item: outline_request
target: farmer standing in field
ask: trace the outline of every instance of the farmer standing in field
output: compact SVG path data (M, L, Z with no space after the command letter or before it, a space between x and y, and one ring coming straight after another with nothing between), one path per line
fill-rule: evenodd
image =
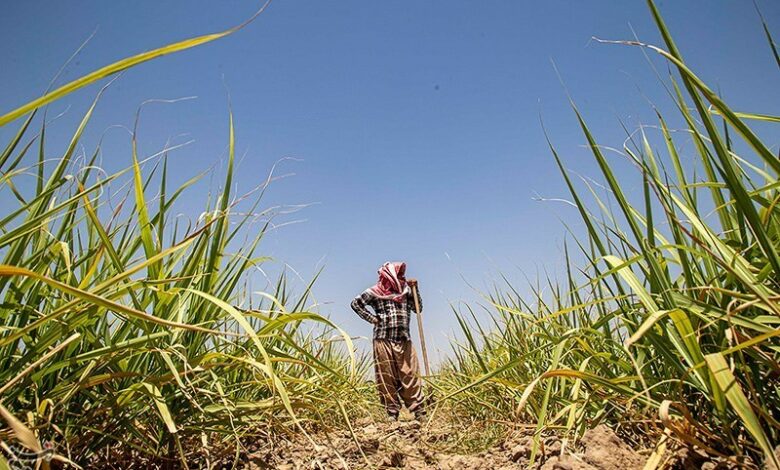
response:
M405 278L406 263L400 262L387 262L378 269L379 278L377 284L367 289L352 301L351 307L360 317L374 325L373 344L376 383L381 401L391 419L398 420L401 405L399 399L399 395L407 409L419 420L424 416L422 386L416 352L411 340L409 323L411 311L416 311L412 288L417 286L417 280ZM368 305L372 307L374 314L367 310ZM423 305L417 295L421 310Z

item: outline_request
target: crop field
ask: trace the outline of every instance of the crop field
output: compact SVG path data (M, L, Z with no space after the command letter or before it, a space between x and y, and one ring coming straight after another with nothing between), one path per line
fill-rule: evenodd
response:
M179 186L171 185L167 149L150 156L138 155L137 126L144 119L139 107L125 169L109 175L98 166L102 143L83 139L110 78L123 70L220 39L256 26L252 20L223 32L192 38L120 60L49 91L0 117L0 126L13 130L10 140L0 143L0 191L8 202L0 212L0 447L0 468L59 468L706 468L780 468L780 200L777 116L731 108L715 87L699 78L652 0L646 8L664 42L656 45L633 41L601 41L600 48L622 48L662 59L669 69L658 71L658 84L677 105L674 116L656 111L656 122L625 130L625 141L600 142L574 97L570 112L602 183L578 177L555 147L556 138L540 125L569 194L563 195L581 219L564 221L566 272L522 286L498 282L479 302L451 312L460 328L448 355L423 382L432 396L428 417L416 424L385 422L374 389L371 357L357 350L349 333L313 305L309 289L292 292L283 273L266 292L253 291L248 278L267 261L262 243L277 212L263 198L275 175L256 188L235 187L236 134L229 104L223 108L226 155L218 190L205 195L193 189L206 172ZM47 140L47 105L87 86L96 96L66 146L53 149ZM759 17L755 25L765 33L764 56L780 68L780 58L767 21ZM624 183L614 164L614 155L631 164L640 188ZM183 198L200 203L201 213L179 218L173 206ZM626 457L609 459L610 446L596 441L614 439Z

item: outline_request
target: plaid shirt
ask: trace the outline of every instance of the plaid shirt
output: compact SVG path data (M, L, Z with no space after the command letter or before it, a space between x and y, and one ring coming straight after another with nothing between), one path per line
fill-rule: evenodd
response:
M396 302L392 300L378 298L368 289L353 299L350 307L363 319L374 325L374 339L383 339L398 342L403 342L411 339L409 324L411 310L416 312L413 295L411 291L402 302ZM375 313L373 315L366 307L371 306ZM418 299L422 310L422 300L418 293Z

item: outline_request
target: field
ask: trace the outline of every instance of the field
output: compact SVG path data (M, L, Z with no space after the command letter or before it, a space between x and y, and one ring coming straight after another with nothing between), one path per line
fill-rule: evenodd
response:
M262 199L274 176L272 171L264 184L235 193L235 139L232 113L225 112L227 160L219 193L199 196L190 190L199 178L171 188L166 152L141 159L133 128L131 160L125 170L109 175L96 168L101 142L82 142L102 89L56 161L46 160L46 105L133 66L233 34L253 21L220 33L193 38L121 60L55 89L0 117L0 126L18 129L0 153L0 189L19 203L0 212L0 360L1 468L17 468L25 458L45 468L282 468L705 468L780 468L776 447L780 441L780 219L777 146L761 137L753 126L776 126L780 117L734 110L690 69L653 1L647 2L664 45L626 41L598 46L661 56L674 74L658 80L677 104L678 115L661 115L652 125L626 130L626 141L600 143L573 100L572 113L606 186L601 189L569 172L550 135L549 148L586 230L568 234L566 279L543 279L524 296L527 287L499 284L471 309L488 312L488 322L468 310L453 312L462 328L449 357L425 383L435 399L425 422L385 423L371 381L371 358L356 353L348 333L311 307L308 290L292 296L282 275L271 292L250 292L249 274L268 259L258 249L276 214ZM632 164L643 185L641 194L628 194L606 153L615 152ZM202 199L202 213L185 222L171 209L180 198ZM767 34L766 59L780 62L768 25L756 22ZM683 141L697 159L692 165L679 152ZM89 149L87 161L74 158L81 145ZM17 183L32 173L35 186Z

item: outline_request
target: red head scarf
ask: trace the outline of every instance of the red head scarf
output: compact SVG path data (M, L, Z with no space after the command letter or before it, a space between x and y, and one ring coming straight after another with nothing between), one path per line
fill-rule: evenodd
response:
M406 281L405 274L406 264L403 262L387 262L380 267L378 271L379 277L377 284L371 288L372 293L379 298L392 300L396 302L402 302L405 296L410 290Z

